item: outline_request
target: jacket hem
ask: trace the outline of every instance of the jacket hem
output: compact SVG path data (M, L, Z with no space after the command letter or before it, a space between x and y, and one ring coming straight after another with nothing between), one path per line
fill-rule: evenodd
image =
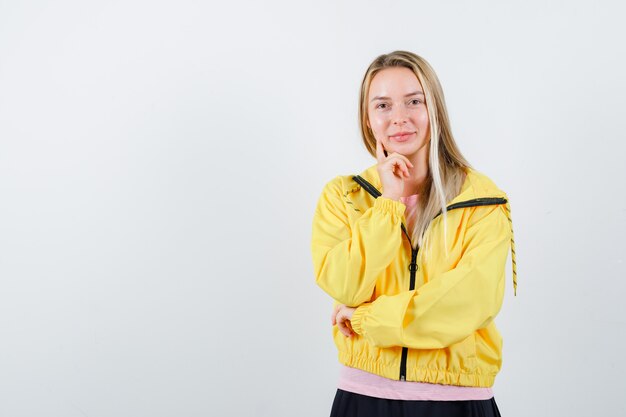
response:
M421 368L407 367L406 381L413 382L422 382L435 384L478 387L489 388L494 385L496 374L480 374L475 372L453 371L441 369L429 368ZM339 352L338 357L341 364L366 371L387 378L394 380L399 380L400 362L388 363L379 362L366 358L361 358L345 353Z

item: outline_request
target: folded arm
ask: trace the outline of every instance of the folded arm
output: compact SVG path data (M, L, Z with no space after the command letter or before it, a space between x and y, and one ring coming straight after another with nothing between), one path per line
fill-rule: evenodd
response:
M354 331L365 338L371 344L378 347L403 346L419 349L436 349L445 347L463 340L475 331L488 325L500 310L504 294L505 265L510 245L511 235L510 225L503 206L483 206L475 209L473 216L480 217L466 231L463 254L455 268L432 278L421 287L411 291L405 291L395 295L381 296L371 303L365 303L357 308L350 321Z
M335 300L348 306L357 306L371 299L377 279L398 254L402 241L401 229L402 217L406 207L403 203L381 196L351 225L349 223L348 210L355 210L345 203L342 196L341 177L337 177L326 184L317 204L313 221L311 246L316 283Z

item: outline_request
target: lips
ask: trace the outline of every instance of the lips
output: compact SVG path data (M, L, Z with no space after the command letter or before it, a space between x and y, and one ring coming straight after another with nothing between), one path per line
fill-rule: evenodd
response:
M398 142L403 142L409 139L413 136L415 132L401 132L395 135L391 136L390 135L390 139Z

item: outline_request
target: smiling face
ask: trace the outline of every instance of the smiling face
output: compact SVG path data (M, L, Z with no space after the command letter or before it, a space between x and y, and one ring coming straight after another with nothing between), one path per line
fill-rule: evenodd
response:
M428 111L425 104L424 92L420 83L413 71L404 67L384 68L375 75L370 84L368 95L367 111L368 119L367 124L371 129L376 139L381 140L388 153L397 152L412 159L419 153L427 154L430 135Z

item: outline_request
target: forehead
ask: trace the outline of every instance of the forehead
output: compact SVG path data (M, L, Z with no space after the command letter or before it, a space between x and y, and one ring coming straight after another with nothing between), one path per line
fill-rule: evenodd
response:
M374 96L383 95L392 97L395 96L402 96L408 93L416 91L423 91L421 84L411 69L403 67L394 67L392 68L386 68L376 73L370 84L369 91L369 95Z

